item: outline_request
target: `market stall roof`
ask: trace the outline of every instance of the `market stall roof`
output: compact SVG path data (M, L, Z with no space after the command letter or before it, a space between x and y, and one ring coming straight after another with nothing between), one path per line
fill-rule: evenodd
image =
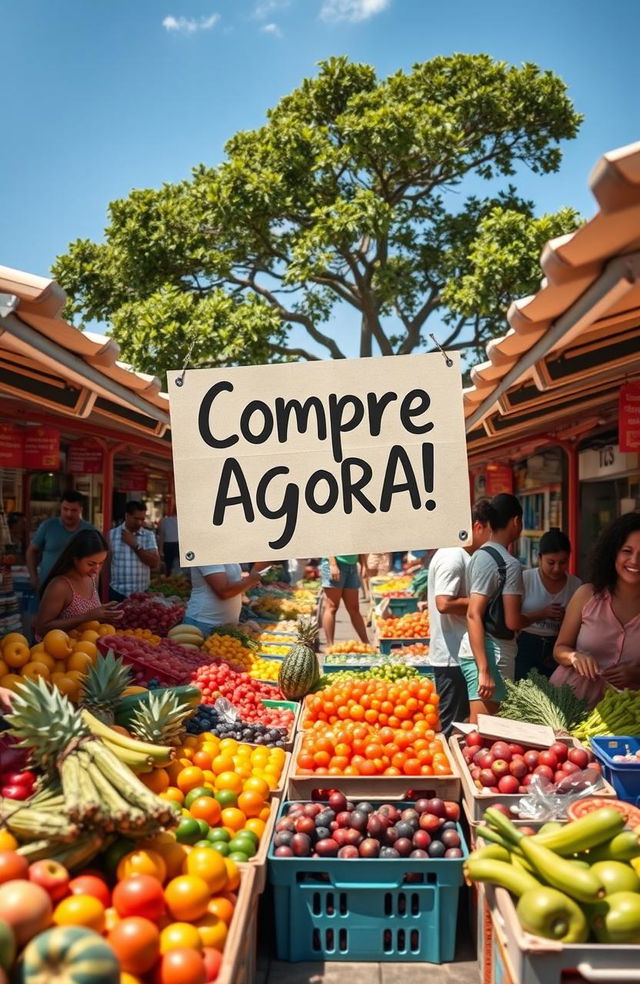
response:
M488 451L510 440L520 441L546 430L562 438L606 421L614 415L619 388L626 377L640 373L640 141L603 155L592 172L589 183L599 207L595 216L572 234L549 241L540 258L544 278L537 294L513 302L507 315L510 331L487 345L488 360L471 370L472 387L464 391L464 405L469 453Z
M119 347L112 339L78 330L61 317L67 295L55 281L0 265L0 391L4 396L27 402L39 408L78 418L91 418L103 424L134 433L142 433L156 439L168 440L169 414L168 396L160 392L161 386L157 377L137 372L119 360Z

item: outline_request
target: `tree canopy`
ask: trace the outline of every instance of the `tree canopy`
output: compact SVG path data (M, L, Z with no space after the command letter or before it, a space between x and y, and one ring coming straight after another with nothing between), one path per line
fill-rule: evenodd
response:
M444 348L467 348L478 354L488 339L504 331L506 308L511 299L538 289L540 251L547 238L574 230L580 219L571 208L536 218L534 204L517 194L517 175L525 168L542 175L559 169L562 141L576 136L580 122L560 78L529 63L515 68L484 55L455 54L436 58L379 80L373 68L338 56L320 64L318 72L269 110L265 126L233 135L218 166L197 165L188 181L140 191L111 203L104 241L76 240L54 265L54 275L69 294L68 316L77 323L107 321L126 358L139 369L159 373L182 366L189 355L191 365L248 364L282 360L344 357L343 345L331 323L337 319L359 326L361 356L405 354L432 346L428 334L435 331Z

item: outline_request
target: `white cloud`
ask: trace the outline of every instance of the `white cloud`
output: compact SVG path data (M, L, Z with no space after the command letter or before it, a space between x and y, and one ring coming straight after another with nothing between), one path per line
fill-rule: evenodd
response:
M282 32L276 23L271 22L265 24L260 27L260 31L278 38L282 38Z
M391 0L324 0L319 14L322 19L328 21L347 21L353 23L362 22L390 7Z
M220 20L220 16L217 12L206 17L195 18L177 17L169 15L163 19L162 24L167 31L189 35L193 34L199 31L204 31L212 29Z
M253 12L253 17L259 20L263 20L269 17L275 11L284 9L290 5L290 0L258 0Z

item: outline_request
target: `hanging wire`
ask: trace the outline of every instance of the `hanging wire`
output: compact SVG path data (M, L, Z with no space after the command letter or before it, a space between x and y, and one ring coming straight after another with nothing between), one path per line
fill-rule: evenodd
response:
M197 339L197 332L194 330L186 353L184 362L185 362L181 375L175 379L176 386L181 387L183 386L186 372L189 367L192 355Z
M430 337L437 348L441 353L444 357L447 368L451 368L454 364L453 361L445 351L433 333L430 333Z

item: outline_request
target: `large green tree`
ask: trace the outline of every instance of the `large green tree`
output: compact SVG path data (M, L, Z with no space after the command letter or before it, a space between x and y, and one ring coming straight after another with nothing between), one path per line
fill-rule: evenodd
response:
M517 68L479 54L438 57L380 81L372 67L333 57L269 112L264 127L236 134L227 144L225 160L216 167L196 166L189 181L136 192L111 204L104 241L76 240L54 265L54 275L70 294L69 315L80 324L95 319L108 323L126 358L139 368L157 373L182 366L189 353L191 365L238 364L288 359L341 358L345 352L335 324L359 326L361 356L404 354L432 346L428 335L435 331L445 348L465 347L477 354L489 338L504 331L508 301L538 287L540 250L547 238L575 229L579 217L569 208L539 218L517 192L517 175L527 168L541 174L557 171L561 160L560 142L575 137L580 122L560 78L529 63Z

